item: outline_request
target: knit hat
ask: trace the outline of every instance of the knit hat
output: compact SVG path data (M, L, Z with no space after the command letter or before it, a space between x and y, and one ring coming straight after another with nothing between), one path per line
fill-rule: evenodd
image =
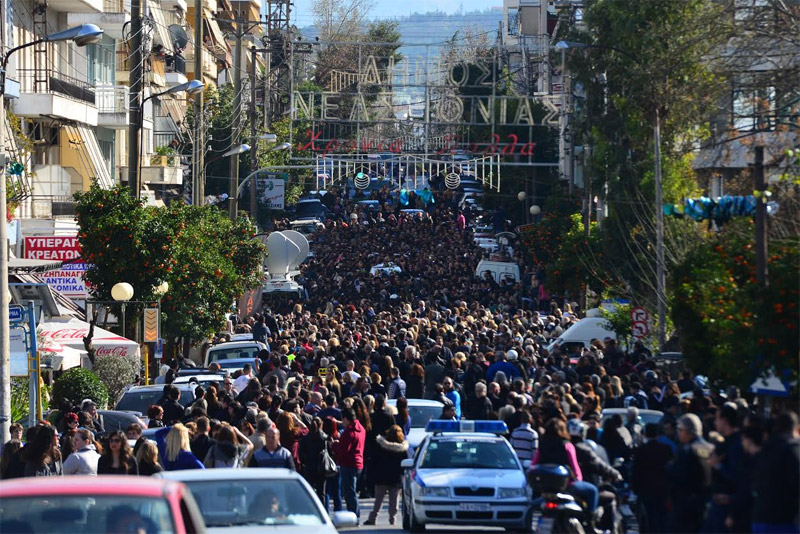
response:
M72 422L77 423L78 421L78 415L73 412L67 412L64 416L64 420L67 424Z

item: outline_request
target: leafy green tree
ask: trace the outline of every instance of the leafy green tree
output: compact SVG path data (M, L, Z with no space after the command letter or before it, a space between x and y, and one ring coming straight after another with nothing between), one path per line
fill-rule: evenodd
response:
M755 249L752 237L754 233L752 220L733 221L721 234L708 240L673 269L675 288L672 305L672 320L679 331L682 350L692 370L747 388L755 377L771 369L787 381L798 380L798 367L800 315L798 308L800 293L797 282L797 274L800 267L800 248L796 239L776 241L769 245L769 288L757 286L755 275Z
M175 251L171 259L176 267L169 277L170 290L161 300L162 310L167 314L162 326L171 336L199 340L217 331L223 326L225 313L229 313L232 299L258 284L262 276L263 244L255 239L256 229L249 219L242 217L233 222L219 209L207 206L199 208L173 203L161 214L169 223L176 242Z
M138 360L128 356L105 355L97 358L93 365L92 371L96 374L106 387L112 404L116 402L125 387L133 383L140 370Z
M664 203L675 202L696 192L697 187L689 156L698 142L708 136L707 123L718 110L717 104L725 88L725 79L710 60L732 34L732 18L720 3L701 0L652 0L632 3L625 0L608 0L589 4L584 16L585 28L563 37L587 44L588 48L568 50L570 71L585 90L586 98L575 124L579 144L591 145L592 151L585 174L590 179L592 191L603 192L610 212L600 232L601 247L609 261L596 264L606 290L645 304L655 302L655 212L662 207L655 205L653 131L656 117L660 118ZM687 224L669 222L665 234L666 260L669 266L679 261L703 236Z
M53 387L51 404L57 407L62 399L67 399L74 405L78 405L85 399L90 399L94 401L98 407L105 407L109 399L107 388L99 378L91 371L87 369L79 367L74 367L64 372L60 377L55 380Z
M184 338L191 340L201 339L219 329L233 299L257 284L261 276L263 245L254 239L255 227L247 218L240 217L234 223L219 209L211 206L197 207L175 202L164 208L146 207L138 200L132 198L128 188L119 186L107 191L94 185L88 192L76 194L76 214L84 260L91 265L86 275L93 297L99 300L111 300L111 287L124 280L133 286L135 300L155 301L154 287L165 281L169 283L169 291L162 299L162 328L167 339Z

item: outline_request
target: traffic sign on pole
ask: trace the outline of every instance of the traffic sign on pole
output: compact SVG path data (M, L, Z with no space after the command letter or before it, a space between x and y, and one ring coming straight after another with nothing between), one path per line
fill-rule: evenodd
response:
M18 305L9 305L9 323L22 322L24 319L24 310L22 306Z
M642 321L634 321L632 325L632 333L633 337L639 339L643 338L649 334L649 327L647 323Z
M632 321L637 322L642 322L646 323L649 319L649 314L645 308L641 307L636 307L631 309L631 315Z

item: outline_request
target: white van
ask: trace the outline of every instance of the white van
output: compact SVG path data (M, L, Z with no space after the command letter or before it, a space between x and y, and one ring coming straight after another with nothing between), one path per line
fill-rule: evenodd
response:
M616 333L606 328L610 326L606 319L601 317L587 317L580 320L562 333L547 346L547 350L551 352L557 347L569 348L575 345L583 347L589 347L592 340L597 339L602 341L606 338L616 339Z
M514 282L520 281L520 270L518 265L514 262L507 262L491 260L481 260L476 269L475 276L479 278L483 278L486 272L489 272L494 280L499 283L503 280Z

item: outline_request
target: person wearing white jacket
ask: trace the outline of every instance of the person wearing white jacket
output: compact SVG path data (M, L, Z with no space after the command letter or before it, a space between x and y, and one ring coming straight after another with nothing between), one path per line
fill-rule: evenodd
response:
M93 441L91 432L86 429L78 429L73 439L74 450L66 459L63 464L63 475L80 475L97 476L97 468L100 455L97 451Z

